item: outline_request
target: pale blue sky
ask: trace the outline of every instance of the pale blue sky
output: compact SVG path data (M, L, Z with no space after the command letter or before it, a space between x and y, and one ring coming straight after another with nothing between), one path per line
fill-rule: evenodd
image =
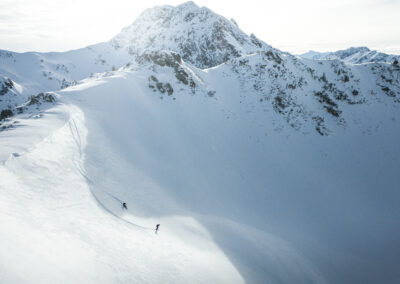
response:
M311 49L319 51L331 51L352 46L366 46L388 53L400 54L400 0L271 0L263 1L257 0L235 1L201 0L195 2L200 6L205 6L228 18L233 18L246 33L253 33L272 46L294 53L300 53ZM65 51L108 40L129 24L146 8L164 4L176 5L185 1L163 0L149 0L145 1L125 0L104 1L100 0L0 0L0 48L16 51Z

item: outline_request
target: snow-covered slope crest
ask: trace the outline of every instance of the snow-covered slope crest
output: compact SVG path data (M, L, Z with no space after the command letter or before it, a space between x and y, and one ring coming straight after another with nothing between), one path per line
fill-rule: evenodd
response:
M7 149L0 147L0 157L8 157L0 165L0 218L3 230L0 236L0 282L30 283L39 279L41 283L125 283L133 280L139 283L254 283L271 282L324 283L323 279L305 255L301 254L282 238L250 224L240 223L226 215L234 205L222 201L238 194L237 189L223 185L222 192L215 192L219 178L214 175L204 151L212 141L215 130L219 130L218 139L224 137L225 126L232 127L219 109L236 96L222 96L218 99L198 92L203 86L199 74L207 78L207 72L189 68L177 54L169 52L145 53L129 66L116 71L86 79L81 84L64 89L57 94L61 97L54 107L45 112L37 125L0 133L0 142L6 140L11 146ZM31 136L21 139L25 131L41 130L45 125L53 125L51 130L38 144ZM215 162L221 167L227 156L216 153ZM55 112L61 121L56 127L48 115ZM150 87L149 80L153 75L161 86ZM14 146L19 139L27 142L23 148ZM161 223L160 233L155 234L153 228L156 223ZM173 86L174 92L169 94L165 82ZM129 205L126 211L120 206L123 201ZM216 214L217 204L221 204L221 214ZM205 171L207 178L199 180ZM196 83L195 94L191 82ZM241 139L232 139L233 144ZM250 214L245 208L244 215Z
M399 136L398 87L397 71L378 63L349 66L340 61L319 61L302 59L272 51L261 52L232 59L216 67L204 70L187 65L178 53L168 51L150 51L136 57L132 62L117 70L97 75L57 92L58 101L42 114L42 119L23 121L25 126L0 133L0 158L6 157L0 165L0 219L2 226L0 237L0 282L30 283L33 279L45 283L63 282L72 283L124 283L136 279L141 283L376 283L384 277L390 283L397 279L400 232L398 199ZM347 120L349 126L322 137L311 123L312 135L303 135L290 118L299 118L307 125L315 115L332 119L333 124L354 114L360 121ZM369 133L360 130L359 124L372 126L377 122ZM153 227L160 222L162 229L154 235ZM38 143L33 134L43 134L50 128ZM128 204L128 210L121 208L122 201ZM55 114L57 123L48 118Z
M325 52L323 53L312 51L299 55L304 58L319 60L334 60L336 59L341 60L347 63L354 64L368 63L372 62L379 63L392 63L396 61L399 62L400 60L400 55L391 55L372 50L366 47L350 47L350 48L333 52Z
M398 141L400 116L392 97L381 91L373 95L361 89L357 96L347 92L369 82L378 89L372 69L382 64L363 65L351 68L339 61L321 63L273 53L259 53L235 59L211 69L201 70L186 65L178 54L168 51L146 53L124 68L83 82L58 93L65 104L77 106L85 116L84 123L80 120L77 132L71 122L72 133L78 133L83 123L88 130L83 163L79 166L95 199L107 210L103 213L119 216L121 222L128 222L147 227L161 222L162 230L152 247L134 227L123 232L131 239L137 238L149 255L148 263L176 254L185 240L185 251L197 252L191 260L176 256L166 261L160 274L164 276L165 270L174 282L220 282L227 281L225 276L215 272L213 265L203 266L209 261L198 253L205 245L220 264L220 269L232 272L232 283L239 283L243 280L250 283L373 283L384 277L389 280L396 279L400 232L393 216L399 216L397 185L400 179L396 173L399 163ZM286 114L297 115L296 104L303 104L319 116L337 118L327 110L335 106L335 102L343 117L354 115L364 121L348 121L348 127L322 137L314 130L313 135L304 135L291 126L277 130L273 122L286 123ZM142 257L143 249L129 242L120 242L120 225L117 221L112 230L116 231L118 246L111 240L106 247L118 251L116 260L106 257L107 267L129 269L129 275L147 275L138 261L123 252L134 247ZM182 70L199 86L194 94L189 83L185 84L178 77ZM179 274L173 267L187 266L189 262L196 272ZM277 89L287 86L292 90L289 102ZM370 133L362 132L359 125L366 125L378 122ZM210 86L216 91L212 96L196 91ZM363 103L348 104L345 94L352 101L359 98ZM121 208L121 199L128 203L128 212ZM150 273L150 283L160 279ZM265 70L256 76L250 76L260 68ZM102 248L91 246L97 252L103 253ZM113 275L113 280L121 280L121 275ZM96 236L90 235L97 243L101 243ZM386 70L374 69L379 75ZM312 89L322 93L314 96ZM170 96L168 85L174 90ZM273 97L282 95L282 101ZM157 251L163 247L163 256ZM387 249L395 253L386 254Z
M116 36L110 42L117 48L127 49L132 54L140 54L147 50L169 50L177 52L187 62L199 68L205 68L212 67L227 61L229 59L261 50L269 50L271 47L258 39L253 35L249 36L239 29L236 23L228 20L205 7L198 7L194 2L187 2L175 7L166 5L160 6L145 10L131 25L125 28Z

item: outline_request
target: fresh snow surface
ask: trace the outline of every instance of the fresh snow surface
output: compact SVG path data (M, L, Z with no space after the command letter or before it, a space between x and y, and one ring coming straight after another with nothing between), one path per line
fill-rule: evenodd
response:
M162 6L147 10L130 26L108 42L65 53L24 53L0 52L0 111L12 110L14 115L0 120L0 283L336 283L398 283L400 278L400 199L399 186L400 150L398 143L400 136L400 67L385 61L354 63L342 59L318 60L297 57L277 50L239 30L237 24L189 1L176 7ZM156 224L161 224L159 232L154 231ZM122 208L123 201L127 203L128 210Z
M58 92L58 103L41 112L42 117L11 130L0 132L0 141L7 140L8 148L1 147L0 217L2 226L0 238L0 283L9 283L234 283L375 283L382 279L398 280L399 229L398 185L400 181L397 172L399 164L398 124L389 122L393 116L399 119L398 112L376 111L376 115L385 122L369 134L364 133L355 125L336 130L335 135L321 136L316 133L305 135L293 128L284 127L278 131L267 120L267 115L254 96L243 97L235 73L229 74L230 63L213 69L191 71L199 88L194 95L189 87L179 82L171 68L141 64L85 80L80 84ZM160 81L170 82L175 91L172 95L163 94L149 87L149 78L156 75ZM153 230L157 223L162 224L157 235ZM217 93L210 97L207 90L212 87ZM360 105L359 112L368 111L368 106ZM122 210L121 202L127 202L128 210Z
M130 179L123 189L115 185L106 192L101 191L106 186L96 187L92 182L116 182L105 176L101 181L96 178L91 181L85 172L84 165L90 159L85 159L88 131L83 113L76 105L62 104L48 111L45 115L50 117L52 112L59 114L59 121L47 116L41 121L43 125L26 125L27 129L54 126L43 140L18 150L4 160L0 169L1 183L0 216L2 227L0 257L0 283L195 283L199 282L208 283L245 282L241 276L214 242L205 228L194 217L181 215L165 216L161 214L153 216L134 216L135 208L135 200L140 192L133 193L129 189L139 186L129 182L137 180L143 190L141 198L146 198L148 190L160 190L158 185L138 171L129 171ZM113 171L119 171L122 175L132 168L125 168L122 159L119 167L113 166ZM118 199L128 201L129 211L125 212L121 209ZM17 129L7 141L12 143L21 139ZM157 221L163 225L157 235L152 229ZM105 171L111 167L110 163L96 169ZM155 204L163 205L167 199ZM101 199L96 202L96 193Z

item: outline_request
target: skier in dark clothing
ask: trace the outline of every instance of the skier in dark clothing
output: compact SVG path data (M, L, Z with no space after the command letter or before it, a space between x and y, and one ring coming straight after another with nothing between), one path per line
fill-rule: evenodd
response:
M124 201L122 204L122 207L127 210L127 205Z
M157 224L156 227L155 231L157 234L160 224Z

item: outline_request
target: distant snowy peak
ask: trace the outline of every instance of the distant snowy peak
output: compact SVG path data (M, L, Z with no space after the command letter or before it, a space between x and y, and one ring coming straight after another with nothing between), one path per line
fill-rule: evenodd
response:
M135 20L133 24L125 28L116 36L111 40L111 44L117 49L125 49L131 54L141 54L146 51L153 50L170 50L180 54L184 61L202 69L216 66L230 59L262 50L269 50L271 47L257 38L253 35L248 35L239 29L237 23L233 20L228 20L205 7L200 7L192 2L187 2L175 7L167 5L163 6L159 6L146 10Z
M326 52L322 53L313 51L310 51L299 56L305 58L317 60L341 60L347 63L354 64L369 63L373 62L378 63L392 63L396 61L400 61L400 55L390 55L373 50L366 47L351 47L345 50L341 50L334 52Z

